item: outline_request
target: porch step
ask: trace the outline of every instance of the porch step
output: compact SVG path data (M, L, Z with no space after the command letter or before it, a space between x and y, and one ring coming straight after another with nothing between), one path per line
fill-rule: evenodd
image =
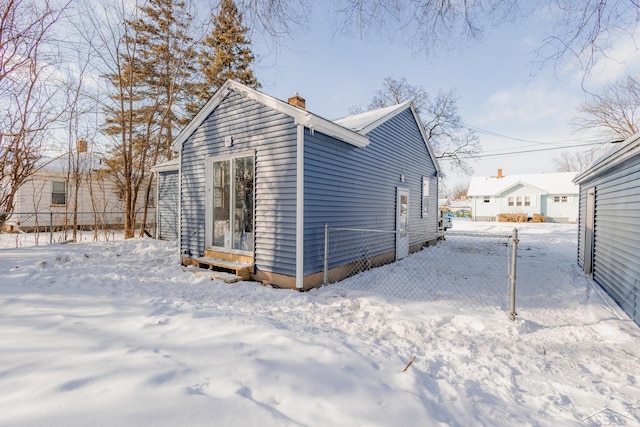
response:
M227 283L233 283L238 282L243 280L243 278L239 276L229 273L219 271L215 271L194 267L188 267L183 270L186 272L191 272L198 276L203 277L208 277L212 280L219 280L223 281Z
M251 277L251 272L253 268L253 264L251 263L224 260L216 258L206 257L200 257L196 258L193 258L194 265L200 268L206 268L213 271L230 273L234 274L244 280L249 280Z

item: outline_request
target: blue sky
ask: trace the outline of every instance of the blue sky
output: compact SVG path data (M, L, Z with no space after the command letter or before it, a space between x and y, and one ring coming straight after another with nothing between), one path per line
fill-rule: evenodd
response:
M294 39L285 40L277 55L268 52L259 41L254 39L254 51L260 59L255 72L263 85L263 92L284 100L297 91L306 101L307 109L326 118L334 119L347 115L354 105L366 106L387 76L406 79L410 84L421 85L430 93L456 88L459 97L458 106L465 124L478 130L485 157L473 163L474 175L495 175L498 168L502 168L506 174L554 172L553 159L563 150L552 150L504 156L507 151L524 151L573 146L598 140L594 134L578 134L569 123L577 106L586 99L581 85L583 73L568 66L559 71L551 64L541 69L535 65L535 49L540 46L549 24L542 19L533 17L514 23L508 23L488 33L484 41L455 52L439 52L437 57L429 58L400 42L393 43L382 37L356 37L336 36L330 19L314 16L305 32L298 33ZM635 45L628 41L609 53L616 60L598 64L585 82L588 89L596 91L603 82L621 75L624 70L640 70L640 56ZM468 177L449 172L446 184L451 187L458 183L468 182Z

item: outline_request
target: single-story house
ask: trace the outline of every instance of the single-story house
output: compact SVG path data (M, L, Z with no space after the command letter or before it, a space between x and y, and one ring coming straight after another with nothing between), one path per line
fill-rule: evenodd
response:
M502 169L498 169L498 174L494 176L476 176L471 179L467 195L471 200L472 219L478 221L495 221L499 214L525 214L531 219L535 213L545 216L549 222L576 222L578 215L578 186L572 182L577 172L548 173L513 175L503 175Z
M233 81L227 81L174 140L173 149L179 153L179 231L181 258L184 265L199 265L211 259L246 264L252 279L280 287L309 289L322 283L323 275L325 226L384 230L399 233L378 233L376 253L397 259L436 240L438 235L437 180L439 168L413 104L405 103L332 121L305 110L305 100L296 95L283 101ZM336 269L353 261L354 254L359 253L359 242L353 240L340 257L332 258L328 268Z
M610 152L596 160L590 167L575 177L574 182L580 186L580 203L577 263L621 306L621 308L640 326L640 132L626 140Z

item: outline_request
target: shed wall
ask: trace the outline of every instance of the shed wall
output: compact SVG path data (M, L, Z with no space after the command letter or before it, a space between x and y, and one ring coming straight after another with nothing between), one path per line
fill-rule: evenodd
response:
M636 323L640 324L640 250L640 221L640 158L636 158L619 165L602 175L581 183L581 197L588 188L595 187L595 206L593 260L593 279L604 288L607 292ZM584 268L584 258L585 246L584 235L583 214L581 209L581 222L578 249L579 261ZM586 194L581 199L581 207L586 206Z
M207 156L220 156L242 151L255 150L255 264L258 269L281 274L295 275L296 130L292 118L245 97L236 92L231 92L183 145L181 156L182 177L181 194L181 253L193 256L204 255L206 210L205 182L206 160ZM225 147L224 139L227 135L233 137L233 147Z
M179 174L177 169L175 170L158 172L157 176L158 178L157 186L158 190L157 205L157 238L164 240L174 240L178 238L179 191Z

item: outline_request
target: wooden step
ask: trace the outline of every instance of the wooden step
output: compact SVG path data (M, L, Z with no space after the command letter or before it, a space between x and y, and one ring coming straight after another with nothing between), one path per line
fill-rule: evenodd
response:
M219 280L223 281L227 283L233 283L238 282L243 280L243 278L239 276L229 273L218 271L208 270L195 267L187 267L183 271L193 273L201 277L208 277L212 280Z
M244 280L249 280L251 277L251 273L253 269L253 264L245 262L231 261L208 257L200 257L196 258L192 258L194 266L220 272L232 273Z

